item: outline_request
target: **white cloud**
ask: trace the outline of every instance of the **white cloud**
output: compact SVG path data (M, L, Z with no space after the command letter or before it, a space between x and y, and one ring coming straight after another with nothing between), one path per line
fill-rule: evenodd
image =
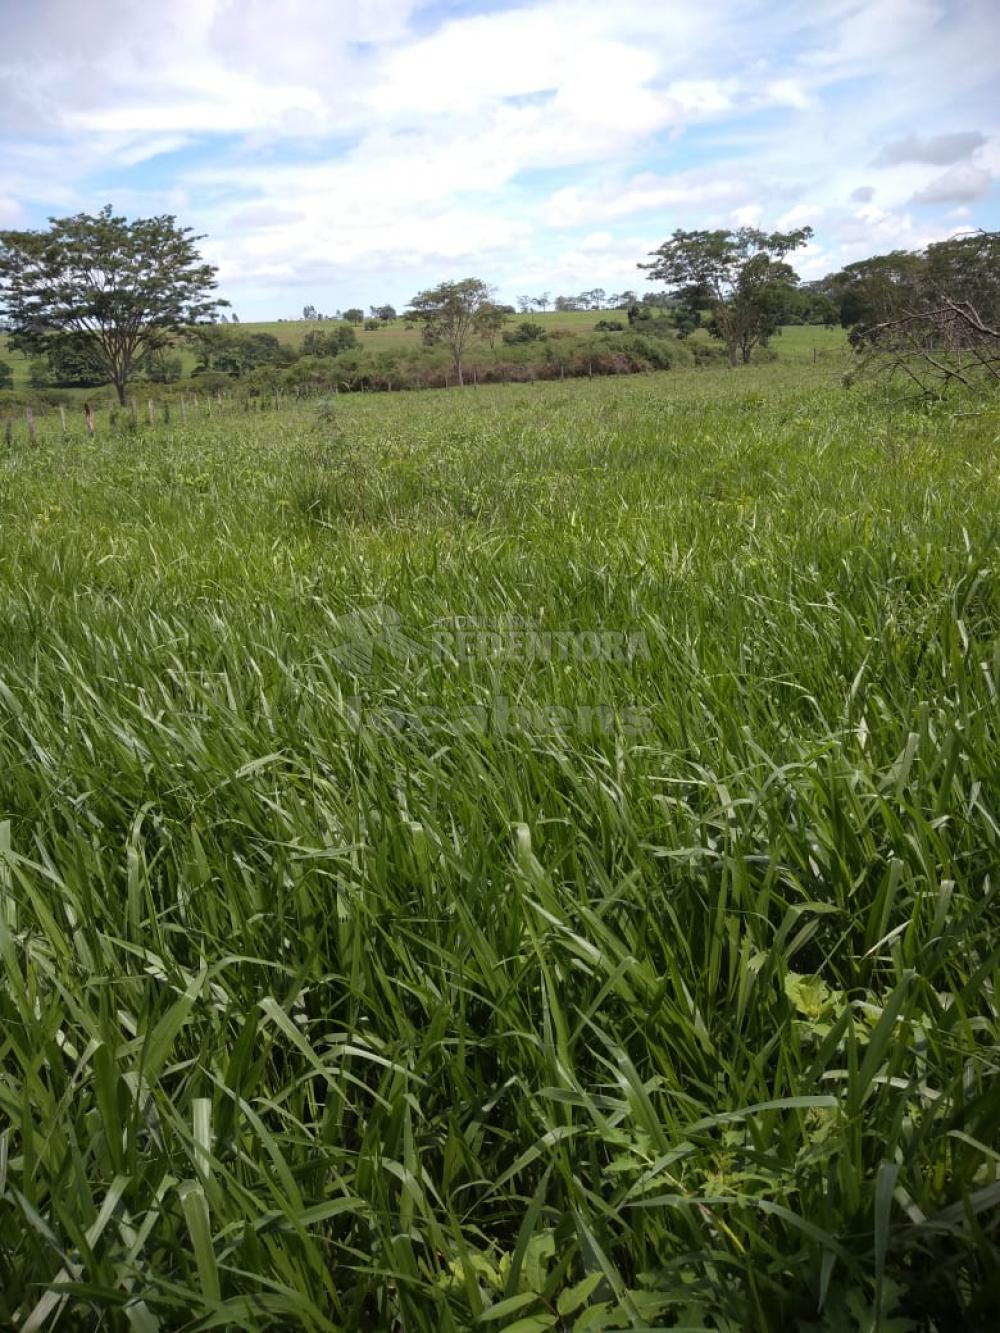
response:
M113 201L124 212L174 211L210 236L208 247L230 295L259 291L270 304L314 283L325 306L364 298L360 284L383 284L394 303L433 279L473 271L504 284L528 283L531 273L545 286L636 285L635 262L677 226L777 225L782 217L808 221L818 230L808 263L934 238L950 223L932 212L953 202L983 208L990 175L1000 175L989 0L946 9L945 0L820 0L805 9L794 0L673 0L669 6L634 0L531 0L479 13L400 0L178 0L166 11L122 0L8 0L0 73L0 218L18 222ZM874 156L880 162L878 193L856 181Z
M23 221L22 209L16 200L0 195L0 226L17 226Z
M741 206L732 211L732 219L737 227L758 227L762 221L764 210L762 204L756 203Z
M778 106L782 105L801 110L806 109L815 104L815 99L805 88L801 80L789 79L781 79L768 82L765 91L767 100Z
M671 83L666 90L671 101L683 113L698 115L723 113L733 107L738 85L735 79L720 80L707 78L696 80L684 80Z
M934 179L913 195L911 203L926 205L950 203L960 204L969 203L983 198L989 193L992 183L990 172L979 167L963 166L953 168Z
M590 221L609 221L654 212L731 208L752 192L747 182L723 172L700 171L664 176L642 173L622 181L612 181L597 187L568 186L554 193L548 201L546 219L551 226L564 227L583 225Z
M578 245L581 250L595 252L604 250L615 243L613 233L606 231L597 231L584 236Z
M896 249L920 249L934 241L944 239L956 230L951 222L931 223L916 222L906 209L882 209L872 203L852 208L834 206L813 211L810 221L815 233L813 241L796 255L796 268L804 278L814 278L841 268L846 264L875 253L883 253Z
M941 134L922 138L912 133L903 138L886 144L875 158L873 166L889 166L904 163L920 163L938 166L948 165L969 157L986 143L986 138L980 131L966 131Z

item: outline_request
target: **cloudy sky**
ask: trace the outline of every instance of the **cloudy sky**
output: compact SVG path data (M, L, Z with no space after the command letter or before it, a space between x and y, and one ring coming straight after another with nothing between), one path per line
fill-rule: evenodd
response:
M635 263L677 227L812 224L817 236L798 268L810 277L872 252L918 246L969 226L1000 227L1000 8L996 0L448 0L173 0L169 7L131 0L0 0L0 226L43 226L47 217L112 205L129 216L169 212L208 235L202 249L219 268L221 289L244 319L296 315L307 301L323 309L405 300L433 281L475 275L495 283L502 295L641 286Z

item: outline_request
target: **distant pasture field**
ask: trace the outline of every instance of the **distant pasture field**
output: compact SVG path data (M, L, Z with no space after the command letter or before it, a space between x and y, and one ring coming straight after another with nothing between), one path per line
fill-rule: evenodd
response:
M607 310L594 311L534 312L510 316L506 327L513 330L519 322L528 321L539 324L548 332L560 330L576 333L586 333L592 331L596 323L602 320L617 320L627 325L627 312ZM389 348L419 345L422 330L418 324L408 329L404 317L399 317L378 329L370 330L361 325L354 326L360 343ZM330 327L330 321L294 320L282 320L240 324L241 328L254 332L269 333L292 345L300 345L307 333L314 330L325 331Z
M847 341L842 329L811 325L784 326L771 340L767 355L792 364L811 364L821 359L829 363L835 358L847 365ZM623 311L583 311L562 313L552 312L511 317L506 328L513 331L523 319L541 325L551 342L536 345L542 352L546 346L557 349L561 337L590 334L601 319L627 321ZM360 350L391 351L415 351L421 347L421 329L407 327L401 318L375 331L354 326ZM277 338L282 344L299 349L310 331L328 332L334 325L329 321L281 320L242 323L236 327L244 333L267 333ZM193 345L179 337L172 346L172 353L180 358L182 370L181 388L191 380L190 388L197 389L197 376L191 378L199 359ZM29 385L31 361L24 353L2 350L0 356L12 369L15 390L25 391ZM504 350L500 337L494 352L482 338L471 339L466 350L467 364L489 363ZM136 378L131 389L140 401L144 395L161 393L160 388ZM96 397L94 389L62 389L58 392L73 401ZM719 345L703 328L690 335L694 344ZM605 334L609 346L614 346L615 334ZM239 381L234 381L234 390L240 389ZM109 389L97 394L108 397Z
M535 312L511 316L505 328L513 332L522 321L538 324L549 335L553 333L588 334L601 321L617 321L628 327L627 312L618 310L599 311ZM839 350L845 346L844 331L818 325L790 325L780 331L771 342L779 356L794 359L811 359L814 346L820 352L835 347ZM419 326L407 329L405 319L399 318L379 329L369 331L362 326L354 326L360 345L387 350L420 346L421 334ZM240 324L242 330L273 334L283 343L299 347L309 332L329 330L329 321L288 320ZM697 340L709 340L706 330L699 330L692 336ZM470 343L470 359L481 340L474 338Z
M472 1329L952 1330L988 1328L1000 1292L997 993L1000 965L1000 611L998 411L982 404L900 408L843 388L833 343L812 361L813 329L776 339L785 359L758 367L245 406L85 431L50 414L0 450L0 1326L21 1328Z

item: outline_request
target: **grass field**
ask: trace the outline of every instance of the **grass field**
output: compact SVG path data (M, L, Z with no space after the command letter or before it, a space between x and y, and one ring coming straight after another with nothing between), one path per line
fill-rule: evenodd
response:
M772 340L772 347L781 360L796 362L809 362L817 355L843 352L846 346L843 330L814 326L789 326ZM508 327L514 329L522 318L541 325L549 333L589 334L600 319L626 319L621 311L581 311L560 313L552 312L512 317ZM388 351L418 349L421 344L421 331L417 328L406 329L402 318L374 331L359 326L354 330L361 350ZM239 329L244 332L272 334L282 343L299 349L309 331L330 331L330 321L288 320L240 324ZM25 389L29 382L31 359L20 353L0 349L0 356L11 368L15 389ZM186 379L197 365L197 354L191 346L181 342L176 345ZM475 359L476 349L486 345L474 340L470 345L470 359ZM693 335L695 341L710 341L707 332L700 330ZM76 390L76 396L87 397L89 390Z
M599 311L541 312L511 316L507 327L514 329L520 321L529 321L541 325L547 332L560 331L575 333L588 333L593 331L595 324L602 320L616 320L627 323L625 311ZM372 330L357 325L355 329L360 345L381 348L415 347L420 345L421 329L417 326L408 329L401 317L381 328ZM241 329L272 334L282 342L298 347L310 331L328 331L331 326L329 321L288 320L240 324Z
M834 357L812 364L800 339L798 357L759 368L350 398L64 439L52 414L0 455L0 1326L88 1329L745 1330L987 1329L1000 1300L997 1005L1000 752L997 411L889 407L839 387Z

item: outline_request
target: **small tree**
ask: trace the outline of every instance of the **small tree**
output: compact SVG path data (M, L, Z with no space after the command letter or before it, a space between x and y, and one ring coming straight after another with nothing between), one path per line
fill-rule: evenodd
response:
M361 308L350 308L343 311L343 317L349 324L359 325L363 323L365 317L364 312Z
M190 228L179 228L174 217L168 215L131 222L113 215L109 204L96 216L81 214L63 219L50 219L49 231L0 231L0 306L5 314L13 345L29 353L47 354L55 342L69 334L85 340L124 405L129 376L138 359L190 325L208 318L226 303L212 297L216 270L201 260Z
M137 367L141 374L151 383L164 384L176 383L182 378L183 364L180 356L169 354L164 349L155 349L142 358Z
M477 331L481 333L487 341L491 349L495 348L497 338L510 316L515 313L512 306L499 304L490 304L482 308L479 317Z
M784 260L787 254L805 244L813 233L807 226L785 233L765 233L749 227L733 231L675 231L672 238L652 253L652 263L638 265L647 271L650 280L665 281L673 289L671 295L696 308L707 306L710 311L710 331L724 342L730 366L749 361L754 345L764 344L780 323L782 311L798 282L797 274Z
M484 330L496 315L491 290L485 282L474 277L455 282L446 282L420 293L412 299L406 312L408 317L423 324L425 342L432 345L441 342L445 343L451 351L459 385L463 384L462 356L469 336Z
M353 328L345 323L339 323L328 331L313 330L306 334L302 346L302 355L316 357L330 357L335 356L348 349L355 349L359 344Z
M273 334L225 330L207 325L189 333L189 340L196 350L199 358L198 370L220 372L240 377L266 364L281 364L294 359L294 351L283 347Z

